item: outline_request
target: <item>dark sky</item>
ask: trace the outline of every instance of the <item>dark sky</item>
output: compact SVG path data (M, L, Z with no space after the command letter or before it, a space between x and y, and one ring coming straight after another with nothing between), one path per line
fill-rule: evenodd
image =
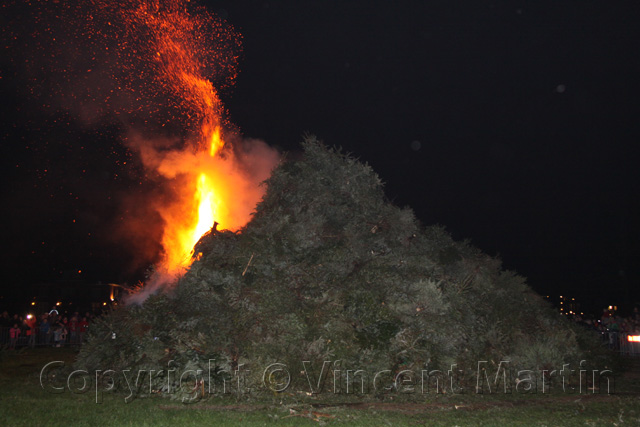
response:
M282 150L297 150L305 131L316 135L330 145L338 145L371 164L386 184L387 196L399 206L410 205L424 224L443 224L456 239L467 239L490 255L500 255L505 266L529 278L529 284L541 293L568 294L584 299L637 300L640 277L640 181L638 176L640 129L640 5L634 1L373 1L295 1L276 2L208 1L205 6L232 24L244 37L237 85L221 93L231 119L247 137L259 138ZM80 125L70 113L46 107L21 83L26 54L5 49L2 61L3 122L2 143L2 196L3 287L77 276L86 280L131 281L136 274L130 263L139 249L113 234L113 225L122 211L122 194L127 194L131 209L140 208L136 198L154 189L136 185L139 170L122 165L133 160L121 143L118 129L107 122Z

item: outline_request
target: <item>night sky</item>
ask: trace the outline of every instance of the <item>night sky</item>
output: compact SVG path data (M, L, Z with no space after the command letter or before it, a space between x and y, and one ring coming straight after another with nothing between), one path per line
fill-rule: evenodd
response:
M258 138L283 151L297 151L304 134L311 133L369 163L385 182L386 194L396 205L412 207L422 224L442 224L457 239L466 239L487 253L502 257L505 268L518 271L538 293L573 296L586 301L638 303L640 274L640 149L640 4L634 1L370 1L294 1L276 2L204 1L205 8L228 21L244 38L236 84L220 92L231 119L246 137ZM119 225L133 211L144 209L144 199L155 190L144 182L132 154L121 144L121 128L108 120L90 120L56 104L54 95L43 95L25 82L32 63L46 63L40 50L19 49L8 39L30 33L33 28L16 26L32 8L5 6L2 63L2 288L66 279L135 283L158 247L154 242L135 242L118 235ZM41 80L55 79L56 73L43 70Z

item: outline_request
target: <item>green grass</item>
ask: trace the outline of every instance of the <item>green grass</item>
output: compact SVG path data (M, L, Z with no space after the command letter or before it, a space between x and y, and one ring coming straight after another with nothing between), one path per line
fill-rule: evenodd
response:
M158 396L137 398L126 404L124 394L104 393L102 403L95 403L95 390L76 395L68 390L58 395L42 389L38 375L45 364L54 360L63 360L70 366L76 354L70 349L36 349L31 350L3 351L0 355L0 402L1 424L8 426L29 425L48 426L115 425L119 426L134 425L272 425L276 426L333 425L343 424L350 425L552 425L640 425L640 383L634 371L617 381L615 395L568 395L564 394L508 395L425 395L402 400L403 396L389 396L383 401L370 397L339 396L299 397L286 395L237 400L231 396L219 396L188 405Z

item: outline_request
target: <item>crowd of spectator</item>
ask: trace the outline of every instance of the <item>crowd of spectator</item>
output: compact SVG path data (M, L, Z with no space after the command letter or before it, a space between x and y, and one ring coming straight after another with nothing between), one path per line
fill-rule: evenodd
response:
M635 335L640 333L640 312L637 306L635 307L629 316L621 316L614 311L607 308L603 309L603 313L599 319L582 318L581 316L574 316L574 320L587 326L599 332L615 332Z
M5 310L0 316L0 345L13 349L20 346L34 347L39 346L50 346L57 347L82 345L93 316L89 311L83 315L78 312L69 314L65 313L61 314L55 307L50 311L37 316L30 314L23 316L16 314L11 315Z
M603 343L611 349L616 351L638 353L638 348L634 347L629 347L629 336L633 336L640 335L640 310L636 306L630 315L626 316L622 316L618 314L613 310L605 308L600 318L583 318L580 316L574 316L574 320L588 328L600 333Z

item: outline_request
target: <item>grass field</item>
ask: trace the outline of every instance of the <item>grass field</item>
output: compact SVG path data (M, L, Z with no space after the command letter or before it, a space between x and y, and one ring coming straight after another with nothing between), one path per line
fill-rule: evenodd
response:
M184 404L159 396L136 398L126 404L123 394L103 393L101 403L96 403L95 389L78 395L67 390L58 394L43 390L39 378L41 370L48 362L59 360L71 364L75 356L74 350L60 348L2 351L0 362L0 424L6 426L32 425L43 426L118 425L279 425L283 426L322 425L532 425L542 426L571 425L589 426L612 425L640 425L640 360L627 361L631 368L616 381L615 393L611 394L494 394L489 395L465 394L450 395L432 394L401 400L402 396L388 396L383 400L372 397L333 396L312 398L281 395L237 399L231 396L215 396L193 404Z

